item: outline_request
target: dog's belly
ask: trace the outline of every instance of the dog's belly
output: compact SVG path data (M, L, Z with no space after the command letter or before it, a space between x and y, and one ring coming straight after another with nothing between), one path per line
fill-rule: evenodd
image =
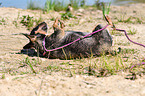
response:
M90 33L76 32L66 32L66 34L64 38L57 43L55 44L53 44L52 48L57 48L70 43L78 39L79 38L82 38L81 40L77 41L73 43L68 46L61 49L57 50L53 52L51 52L50 57L55 58L66 59L66 58L68 59L82 57L90 57L92 55L96 55L97 51L98 52L97 50L99 46L96 46L97 44L94 38L91 37L93 36L91 36L84 38L83 39L82 37Z
M50 56L53 58L67 59L83 57L97 56L101 54L105 51L106 52L108 51L112 44L111 39L108 39L108 37L110 38L109 34L107 38L105 36L100 38L102 38L102 40L100 39L96 39L96 37L90 36L89 36L85 38L82 37L89 34L88 32L84 32L70 31L66 31L65 34L65 36L59 41L55 44L53 44L52 48L57 48L64 45L68 44L78 39L78 38L82 38L78 41L73 43L68 46L61 49L57 50L53 52L51 52ZM101 44L100 42L101 40Z

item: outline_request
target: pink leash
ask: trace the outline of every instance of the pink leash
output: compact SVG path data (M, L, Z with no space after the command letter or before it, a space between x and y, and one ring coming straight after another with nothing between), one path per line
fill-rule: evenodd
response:
M129 41L135 44L145 47L145 45L132 41L128 36L126 31L121 29L114 29L118 31L122 31L126 34L125 35ZM135 67L135 66L144 65L145 63L145 62L140 63L142 64L138 64L131 66L131 69ZM145 58L144 57L144 59L145 59Z
M70 45L82 39L82 38L79 38L75 40L74 41L60 47L53 49L47 50L45 46L45 41L46 35L43 40L43 46L45 50L46 51L42 54L45 55L47 51L48 52L49 52L61 49ZM115 30L124 32L125 34L125 35L129 41L135 44L139 45L143 47L145 47L145 45L132 41L128 36L126 31L121 29L116 29L115 27ZM110 25L106 25L104 28L100 29L89 34L82 37L85 38L92 35L105 29ZM139 65L144 65L145 63L145 62L140 63L142 64L138 64L131 66L131 69L136 66ZM145 59L145 58L144 57L144 59Z
M121 29L115 29L115 30L124 32L125 34L125 35L129 41L135 44L145 47L145 45L132 41L128 36L126 31Z

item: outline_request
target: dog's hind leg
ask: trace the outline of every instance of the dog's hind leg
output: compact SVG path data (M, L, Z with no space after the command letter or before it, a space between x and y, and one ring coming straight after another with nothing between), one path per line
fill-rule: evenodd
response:
M106 29L103 30L92 35L94 38L95 36L95 39L99 41L100 39L100 43L106 43L110 44L112 47L112 41L113 43L112 36L108 33L110 32ZM103 28L103 26L99 24L100 25L98 25L94 28L93 32ZM102 41L103 42L101 42L101 41Z
M119 46L118 50L113 50L110 48L108 47L111 47L113 42L112 36L110 35L108 30L106 29L103 30L95 34L94 35L97 41L98 39L99 43L100 44L104 46L100 46L103 48L105 46L106 47L107 46L109 50L108 50L107 54L108 53L112 55L116 55L120 53L121 52L121 48ZM93 32L103 28L103 26L102 25L98 25L94 28ZM110 49L111 49L111 50L110 51Z
M110 50L111 45L112 47L112 41L113 43L112 37L109 33L107 29L105 29L103 30L98 32L92 35L92 36L95 40L96 44L97 47L98 45L98 49L101 54L103 53L101 52L106 53ZM103 26L102 25L98 25L94 28L93 32L97 31L98 30L103 28Z
M65 30L64 29L65 26L63 21L59 19L61 29Z
M58 18L56 18L54 24L53 23L53 28L54 30L58 28L59 29L58 25L59 21L58 23Z
M56 19L53 25L54 30L57 29L63 29L65 26L63 21L57 18ZM60 23L60 28L59 26Z
M54 36L55 34L56 38L61 39L65 34L63 27L64 29L64 23L60 20L57 18L54 23L53 26L54 32ZM60 27L59 25L60 23Z

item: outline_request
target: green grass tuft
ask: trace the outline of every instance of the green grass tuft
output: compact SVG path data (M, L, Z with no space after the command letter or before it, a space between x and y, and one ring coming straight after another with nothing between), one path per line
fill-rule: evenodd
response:
M34 1L30 0L30 2L28 2L27 7L27 9L36 10L42 10L42 9L39 5L39 4Z
M117 19L119 18L115 18L119 21L118 22L126 23L139 24L143 24L144 23L141 19L137 17L129 16L129 17L125 19L125 16L121 16L121 18Z
M45 3L44 12L45 10L48 14L50 11L62 11L66 10L67 6L67 3L63 1L61 2L57 0L47 0Z
M1 18L0 23L0 25L6 25L6 18Z
M75 17L71 12L67 12L65 13L61 13L61 19L64 20L69 20L71 18L77 19L76 15Z
M48 14L50 10L54 11L55 4L55 0L54 1L52 0L47 0L45 3L44 11L45 10Z
M80 7L79 3L80 5L81 0L69 0L70 2L70 3L74 9L78 9Z
M28 15L23 15L25 16L20 17L21 19L20 23L24 25L22 26L26 26L28 30L30 30L35 26L33 25L37 25L42 22L42 18L40 14L40 17L37 19Z
M29 65L30 69L31 67L32 72L36 74L36 72L33 67L32 63L28 57L27 57L24 62L25 62L26 65Z
M129 35L133 35L137 33L137 30L133 28L134 29L129 29L127 34Z
M111 3L110 1L109 4L102 3L102 12L105 19L105 15L109 15Z

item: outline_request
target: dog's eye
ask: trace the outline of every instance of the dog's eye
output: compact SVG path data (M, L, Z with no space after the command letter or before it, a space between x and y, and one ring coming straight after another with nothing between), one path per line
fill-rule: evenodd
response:
M41 30L46 30L47 28L47 26L45 26L41 28L43 29Z
M41 36L38 32L37 35L36 33L37 37L41 37Z

